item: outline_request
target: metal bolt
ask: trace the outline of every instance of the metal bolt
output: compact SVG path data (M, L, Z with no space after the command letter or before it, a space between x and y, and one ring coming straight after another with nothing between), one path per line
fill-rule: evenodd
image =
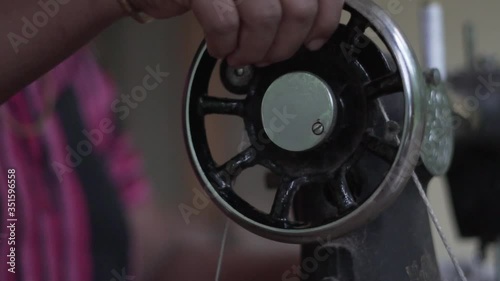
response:
M245 72L244 68L238 68L236 69L235 70L235 74L238 76L243 76Z
M235 90L234 94L246 94L245 90L241 92L240 90L248 85L253 77L254 71L252 66L248 66L239 67L235 68L230 66L226 66L224 73L225 77L224 77L227 82L229 86L235 88L229 91Z
M312 130L315 135L320 135L324 133L324 126L321 122L317 121L319 122L314 123L312 127Z
M385 130L384 139L389 142L394 142L398 136L400 132L401 131L400 126L397 122L390 120L386 122L385 126Z
M438 86L441 82L442 81L440 72L439 70L434 68L435 69L431 69L425 73L425 78L427 83L434 86Z

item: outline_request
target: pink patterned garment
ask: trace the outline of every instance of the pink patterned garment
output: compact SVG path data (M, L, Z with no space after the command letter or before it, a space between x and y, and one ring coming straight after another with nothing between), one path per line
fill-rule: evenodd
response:
M146 201L149 189L142 172L140 160L134 152L129 138L122 132L113 113L111 105L116 98L116 93L109 79L103 74L87 49L83 49L0 106L0 254L0 280L45 281L125 281L130 279L131 240L124 211ZM9 208L8 203L14 202L15 210ZM7 177L11 179L10 192ZM15 239L10 238L15 233Z

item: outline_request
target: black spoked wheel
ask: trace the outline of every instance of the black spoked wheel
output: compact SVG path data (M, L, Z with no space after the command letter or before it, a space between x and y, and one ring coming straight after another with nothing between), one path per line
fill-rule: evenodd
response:
M262 236L284 242L301 243L313 240L320 236L338 237L373 218L398 196L418 161L418 153L424 129L425 94L421 88L423 78L412 53L403 36L381 9L373 4L357 1L348 1L345 8L351 15L349 22L341 26L321 50L314 52L303 49L289 60L262 68L250 66L235 69L222 62L218 74L225 88L244 99L220 98L209 94L209 83L218 62L207 53L205 43L201 44L192 66L185 97L184 117L186 142L193 165L205 189L220 208L240 225ZM225 163L215 163L208 144L204 119L212 114L236 116L243 119L250 145ZM235 193L233 184L242 171L258 165L268 168L277 180L278 184L271 210L267 213L257 209ZM296 193L320 188L324 195L324 211L306 220L293 215ZM384 53L383 49L365 34L368 28L373 29L390 52ZM396 111L387 113L382 102L392 103ZM308 202L300 202L307 207Z

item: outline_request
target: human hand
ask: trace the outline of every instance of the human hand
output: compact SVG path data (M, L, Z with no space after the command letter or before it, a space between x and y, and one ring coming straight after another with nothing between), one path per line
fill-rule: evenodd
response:
M208 50L211 55L220 59L227 58L228 63L233 66L240 66L254 64L261 66L289 59L303 45L313 51L319 49L332 35L339 23L344 0L130 0L133 6L156 18L168 18L182 14L189 10L193 11L204 32Z

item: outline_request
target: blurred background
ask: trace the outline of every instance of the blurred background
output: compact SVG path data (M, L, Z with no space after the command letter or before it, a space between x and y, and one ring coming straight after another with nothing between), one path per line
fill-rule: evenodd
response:
M156 235L187 243L188 239L195 239L219 249L226 222L225 216L211 203L197 214L189 217L188 224L178 208L184 205L193 206L194 190L201 188L190 165L184 143L181 113L185 82L191 62L203 36L199 27L191 13L175 19L166 21L156 21L145 26L138 24L131 20L125 20L111 27L96 40L95 51L100 62L115 80L120 94L129 94L132 88L142 82L146 67L159 65L161 70L171 74L156 90L149 92L147 98L138 105L124 121L133 134L136 145L143 153L146 170L154 190L154 197L160 209L158 215L166 225L145 225L155 231ZM500 1L494 0L471 1L467 0L442 0L445 12L445 32L447 47L447 64L450 74L465 67L462 28L465 21L474 23L477 33L477 51L482 54L496 56L500 54L500 32L498 16ZM429 190L429 197L455 252L463 260L472 260L477 254L478 242L474 240L460 238L452 212L447 182L439 177L432 180ZM298 258L299 246L281 244L258 237L242 229L234 223L229 223L226 252L251 251L267 251L268 259L272 260L273 249L278 253L287 253ZM418 14L422 1L408 0L377 0L378 4L389 11L407 36L417 55L421 57ZM245 141L241 130L233 130L236 121L224 123L219 120L211 120L209 124L209 137L214 144L213 148L222 158L229 157ZM259 187L264 185L264 170L249 170L239 180L237 188L254 203L265 208L273 198L264 189ZM450 261L440 240L435 234L435 244L438 260L446 262ZM214 257L207 257L207 268L212 266L215 273L218 251L213 251ZM195 263L197 248L187 249L186 255L193 255ZM168 249L168 244L155 247ZM170 252L165 250L165 260ZM214 91L223 89L215 86Z

